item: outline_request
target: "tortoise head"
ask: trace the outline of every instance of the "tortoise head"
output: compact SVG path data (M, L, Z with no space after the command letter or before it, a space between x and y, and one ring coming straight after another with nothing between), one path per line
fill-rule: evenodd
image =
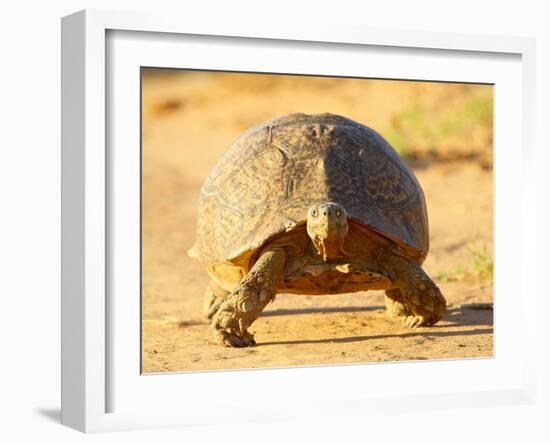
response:
M345 238L348 232L348 227L347 214L345 210L341 205L331 202L324 202L310 206L307 218L307 232L313 243L318 254L322 257L324 261L344 255L343 249Z

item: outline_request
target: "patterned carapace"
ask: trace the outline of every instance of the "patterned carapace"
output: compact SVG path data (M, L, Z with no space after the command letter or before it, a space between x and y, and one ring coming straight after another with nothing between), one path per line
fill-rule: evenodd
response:
M423 193L415 177L393 149L377 132L352 120L332 114L311 115L292 114L266 122L248 130L231 146L212 171L202 189L199 201L198 232L193 254L204 262L219 262L228 261L260 247L274 236L305 223L308 207L319 201L333 201L345 207L350 217L404 246L422 261L427 254L429 245L426 207Z

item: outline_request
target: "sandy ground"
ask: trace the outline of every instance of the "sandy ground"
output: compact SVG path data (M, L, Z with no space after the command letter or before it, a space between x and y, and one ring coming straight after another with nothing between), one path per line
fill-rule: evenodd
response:
M448 137L436 146L440 154L437 161L413 161L414 170L426 194L430 223L431 250L424 267L440 287L448 302L448 311L443 320L431 328L408 329L384 314L383 292L368 292L331 296L279 295L251 328L258 345L247 349L222 348L208 342L208 322L201 317L202 299L208 278L198 263L187 256L186 251L194 242L197 199L202 182L221 154L244 129L270 118L292 112L320 113L328 111L345 115L370 126L384 134L384 129L403 108L419 108L438 113L453 111L467 97L490 93L485 87L420 83L213 74L207 75L169 73L143 76L142 275L142 369L144 373L412 360L487 357L493 355L493 299L492 274L483 271L483 259L492 262L493 235L492 170L482 158L491 158L490 128L474 128L466 138ZM412 146L422 153L435 147L418 144Z

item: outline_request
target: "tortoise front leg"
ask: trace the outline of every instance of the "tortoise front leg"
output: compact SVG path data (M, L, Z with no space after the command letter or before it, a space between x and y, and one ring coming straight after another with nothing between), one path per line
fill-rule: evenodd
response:
M263 253L247 275L243 278L239 284L219 307L212 320L211 329L215 341L226 346L235 347L243 347L255 345L254 337L248 332L248 328L259 316L267 304L274 299L278 285L283 276L286 258L286 253L284 249L273 249Z
M388 255L383 258L386 273L397 287L386 291L386 308L391 317L401 316L406 327L431 326L438 322L443 316L446 310L446 301L438 287L417 263L397 255Z

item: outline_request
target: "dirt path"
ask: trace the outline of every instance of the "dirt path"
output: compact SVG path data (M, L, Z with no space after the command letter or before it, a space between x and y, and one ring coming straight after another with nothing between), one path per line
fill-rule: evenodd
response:
M297 90L295 79L260 77L256 82L242 76L153 75L144 77L143 100L143 243L143 334L142 338L143 372L183 371L332 364L420 359L440 359L491 356L493 351L492 272L492 170L481 165L478 159L430 163L414 170L425 191L430 218L431 250L424 267L436 280L448 301L448 313L435 327L409 330L385 315L383 293L375 292L330 296L305 296L279 295L252 327L259 345L249 349L227 349L208 343L208 324L201 316L202 298L207 282L206 272L185 253L194 240L197 195L204 179L225 148L247 127L274 116L294 111L340 113L363 122L380 131L398 114L395 105L437 110L437 105L452 109L460 106L460 100L483 93L474 87L436 85L432 88L423 83L367 82L352 80L337 89L332 82L313 80ZM473 150L486 148L485 135L478 127L467 144L448 136L440 152L464 145Z

